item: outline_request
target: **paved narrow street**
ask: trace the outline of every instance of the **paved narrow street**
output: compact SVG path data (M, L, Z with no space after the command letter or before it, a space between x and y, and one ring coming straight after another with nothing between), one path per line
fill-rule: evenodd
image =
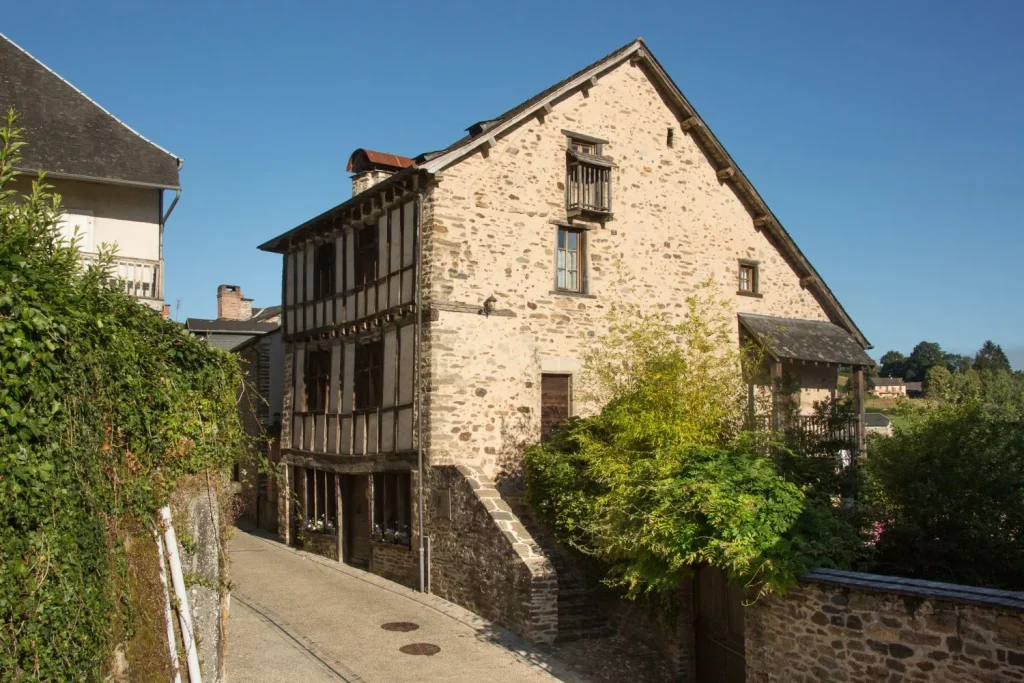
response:
M236 584L231 603L228 648L228 679L238 683L268 683L280 681L374 683L442 681L448 683L582 681L568 667L511 633L437 597L424 595L360 570L289 548L269 539L238 530L230 542L232 580ZM416 643L439 647L435 654L406 654L399 649ZM413 631L385 631L383 624L397 624L416 625Z

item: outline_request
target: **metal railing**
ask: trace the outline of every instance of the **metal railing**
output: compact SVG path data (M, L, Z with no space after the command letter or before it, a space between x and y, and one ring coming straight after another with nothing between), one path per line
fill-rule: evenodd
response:
M163 300L163 278L162 261L146 259L122 257L118 256L113 259L109 273L111 283L121 282L126 293L139 299L156 300ZM88 263L95 263L97 255L88 253L82 253L82 260Z

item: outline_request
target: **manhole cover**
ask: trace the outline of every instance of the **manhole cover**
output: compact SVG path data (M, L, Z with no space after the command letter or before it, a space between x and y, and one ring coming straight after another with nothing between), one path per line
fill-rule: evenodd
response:
M413 631L419 628L418 624L410 622L389 622L382 625L381 628L386 631L405 632Z
M439 646L428 643L414 643L400 647L400 652L411 655L423 655L430 656L438 653L441 649Z

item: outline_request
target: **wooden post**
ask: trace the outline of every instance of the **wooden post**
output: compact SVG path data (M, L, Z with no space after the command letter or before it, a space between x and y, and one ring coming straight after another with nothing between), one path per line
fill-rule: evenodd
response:
M783 368L781 360L776 359L771 361L772 390L772 430L780 430L782 426L781 424L782 396L782 388Z
M344 561L343 544L344 540L343 527L343 523L344 519L343 514L341 486L341 473L335 473L334 478L335 485L336 513L337 554L337 559L339 563Z
M853 389L856 426L855 424L856 438L856 455L861 456L865 455L866 440L865 427L865 375L863 366L855 366L853 369L852 378L854 385Z
M292 532L291 527L293 514L292 513L293 502L291 498L292 488L292 468L285 462L281 462L276 466L280 468L278 483L278 534L286 545L290 545L292 540Z
M296 506L297 514L298 530L302 528L308 519L308 512L306 509L306 505L308 497L307 490L307 469L297 467L296 470L297 484L298 484L296 492L298 500Z

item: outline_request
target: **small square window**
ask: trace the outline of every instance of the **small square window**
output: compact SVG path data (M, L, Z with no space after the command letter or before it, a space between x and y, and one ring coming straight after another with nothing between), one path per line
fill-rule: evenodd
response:
M577 152L594 155L598 154L597 146L596 144L575 139L570 139L570 149Z
M738 275L738 293L752 295L758 293L758 272L757 263L741 262L739 266Z

